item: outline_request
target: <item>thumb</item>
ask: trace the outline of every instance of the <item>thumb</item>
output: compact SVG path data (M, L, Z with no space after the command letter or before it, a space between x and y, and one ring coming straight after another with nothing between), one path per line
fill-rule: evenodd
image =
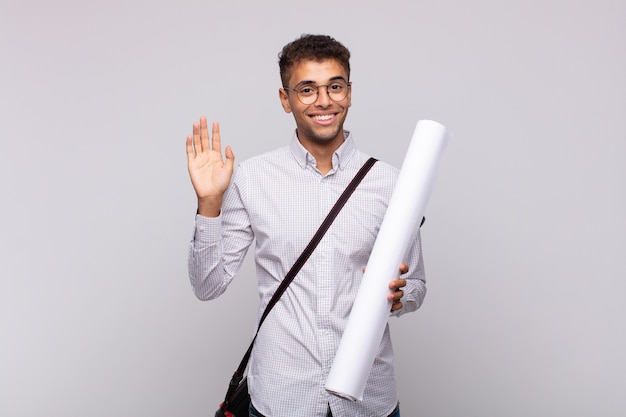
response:
M235 166L234 165L235 156L230 145L225 148L226 164L229 165L231 167Z

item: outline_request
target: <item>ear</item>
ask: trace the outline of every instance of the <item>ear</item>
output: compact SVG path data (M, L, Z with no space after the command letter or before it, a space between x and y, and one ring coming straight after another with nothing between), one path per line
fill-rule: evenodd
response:
M289 101L288 93L282 88L280 88L279 91L279 97L283 108L286 113L291 113L292 110Z
M348 93L348 97L347 95L348 102L347 106L348 108L351 107L351 101L352 85L352 81L349 82L350 87Z

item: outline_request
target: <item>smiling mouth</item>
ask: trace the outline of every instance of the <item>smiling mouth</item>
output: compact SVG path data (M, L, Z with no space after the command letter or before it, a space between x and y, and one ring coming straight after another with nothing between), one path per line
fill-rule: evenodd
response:
M314 120L319 121L328 121L334 118L335 116L335 114L327 114L325 115L315 115L311 116Z

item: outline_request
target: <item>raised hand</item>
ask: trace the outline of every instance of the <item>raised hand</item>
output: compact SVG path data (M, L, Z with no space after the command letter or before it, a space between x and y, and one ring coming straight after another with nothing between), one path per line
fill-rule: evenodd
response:
M211 144L209 140L208 127L206 117L200 117L200 123L193 123L193 135L187 136L186 147L189 175L198 199L198 213L205 216L214 217L219 215L224 193L228 187L231 179L234 167L234 155L229 145L225 149L225 161L222 156L219 125L216 121L212 125Z

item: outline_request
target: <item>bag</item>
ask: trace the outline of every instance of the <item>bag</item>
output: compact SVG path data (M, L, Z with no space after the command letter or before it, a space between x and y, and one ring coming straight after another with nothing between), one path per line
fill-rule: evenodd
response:
M239 383L231 401L227 404L222 403L216 412L214 417L246 417L249 415L250 399L248 389L247 378L245 378Z

